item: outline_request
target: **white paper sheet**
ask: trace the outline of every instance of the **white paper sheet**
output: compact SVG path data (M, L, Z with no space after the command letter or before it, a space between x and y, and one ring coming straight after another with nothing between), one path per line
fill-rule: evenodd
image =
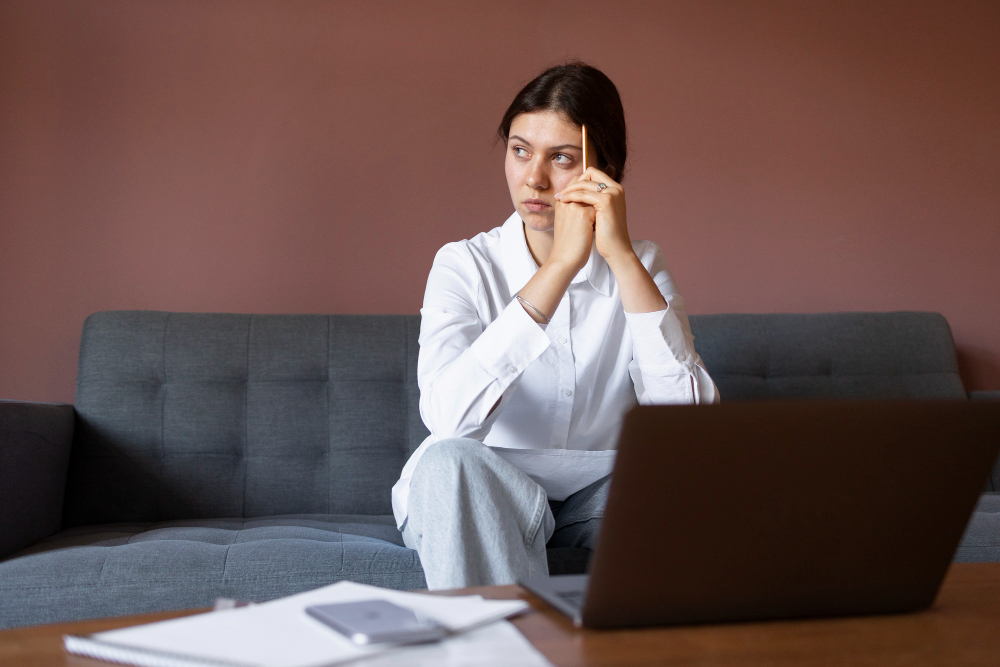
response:
M519 667L551 667L551 663L508 621L500 621L472 630L439 643L420 646L402 648L352 663L352 667L392 667L403 665L410 667L509 667L515 665Z
M516 467L545 489L549 498L560 501L611 473L613 469L617 450L586 451L557 449L522 449L495 447L490 449Z
M526 602L519 600L485 600L480 596L447 597L397 591L350 582L339 582L332 585L258 605L208 613L123 629L103 632L76 642L78 648L91 639L106 644L108 648L129 647L169 654L177 658L192 657L234 664L273 667L310 667L354 660L386 650L358 646L305 613L304 608L312 605L375 599L385 599L433 618L453 631L461 631L514 615L529 607ZM67 649L72 644L67 637Z

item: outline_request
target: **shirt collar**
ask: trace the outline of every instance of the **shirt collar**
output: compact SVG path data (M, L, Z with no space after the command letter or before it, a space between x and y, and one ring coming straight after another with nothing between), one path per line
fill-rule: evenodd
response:
M516 211L501 226L500 237L503 268L510 294L513 295L520 291L539 268L528 250L522 219ZM596 246L592 246L591 253L587 263L572 280L573 284L587 280L597 291L606 296L611 294L610 270L605 260L596 250Z

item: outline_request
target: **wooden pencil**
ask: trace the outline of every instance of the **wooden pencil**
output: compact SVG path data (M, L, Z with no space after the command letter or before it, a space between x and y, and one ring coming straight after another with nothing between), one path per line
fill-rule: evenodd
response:
M587 133L586 126L582 124L582 134L583 156L583 168L585 173L588 166L587 157Z

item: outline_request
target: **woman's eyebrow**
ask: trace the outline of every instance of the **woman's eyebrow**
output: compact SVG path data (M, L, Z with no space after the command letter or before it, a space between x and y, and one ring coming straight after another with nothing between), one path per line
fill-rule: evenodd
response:
M571 144L563 144L556 146L550 147L546 150L554 151L561 150L569 148L578 150L582 150L580 146L578 146ZM518 135L510 135L508 141L516 139L520 141L529 146L532 144L524 138Z

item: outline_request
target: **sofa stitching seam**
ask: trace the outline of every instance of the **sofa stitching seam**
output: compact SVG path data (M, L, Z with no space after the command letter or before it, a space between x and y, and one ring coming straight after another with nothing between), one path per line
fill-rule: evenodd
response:
M227 580L228 566L228 561L232 545L227 545L226 552L224 558L224 564L221 579L224 584Z
M99 577L99 583L102 584L104 583L104 578L106 565L110 557L114 551L109 548L108 552L103 560ZM39 588L44 588L43 586Z
M168 384L166 369L166 346L169 328L169 322L172 313L168 312L164 321L163 340L161 355L162 359L162 384L160 388L160 406L161 416L160 441L159 474L156 481L156 499L155 503L156 513L156 518L161 519L160 499L162 488L162 482L164 462L166 452L165 443L165 420L166 388Z

